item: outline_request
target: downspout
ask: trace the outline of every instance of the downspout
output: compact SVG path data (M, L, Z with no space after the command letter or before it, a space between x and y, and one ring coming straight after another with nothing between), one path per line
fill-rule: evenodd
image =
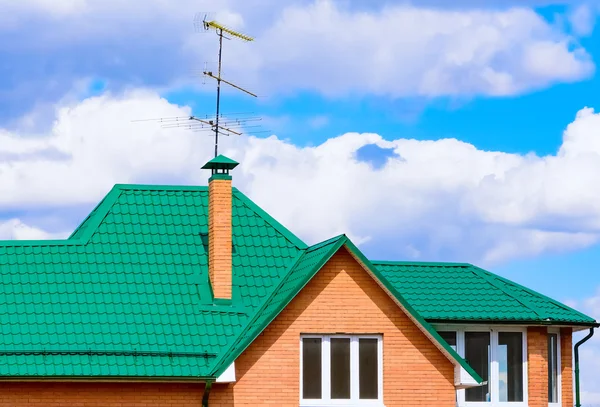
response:
M594 332L594 327L592 327L589 334L581 340L577 342L574 348L575 366L575 392L576 402L575 407L581 407L580 396L580 391L579 368L579 347L593 336Z
M202 407L208 407L209 403L209 397L213 382L212 380L208 380L207 382L206 380L205 388L203 393L202 402Z

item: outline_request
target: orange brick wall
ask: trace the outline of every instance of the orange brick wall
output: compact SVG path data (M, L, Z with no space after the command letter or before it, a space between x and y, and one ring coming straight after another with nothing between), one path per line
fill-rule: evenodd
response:
M0 407L156 407L200 407L204 386L200 384L152 383L105 383L27 382L16 383L10 382L0 382Z
M232 189L231 180L214 179L209 182L209 223L208 227L209 231L209 275L213 291L215 298L226 299L231 299L232 287Z
M528 377L529 383L528 387L529 397L529 407L548 407L548 332L546 327L529 327L527 333L528 365Z
M351 256L345 249L341 249L286 308L247 349L236 361L236 375L238 382L232 387L235 407L263 405L297 407L299 402L300 352L300 333L383 333L384 404L388 407L400 406L404 407L417 406L455 407L455 395L453 366L385 293ZM211 400L211 407L231 406L226 403L213 405Z
M547 407L548 403L548 332L546 327L529 327L527 335L528 351L529 407ZM560 333L561 373L561 394L562 406L567 407L573 406L573 378L572 355L572 328L562 328Z
M573 360L572 337L572 328L562 328L560 341L561 351L561 379L562 405L565 407L569 407L573 406Z

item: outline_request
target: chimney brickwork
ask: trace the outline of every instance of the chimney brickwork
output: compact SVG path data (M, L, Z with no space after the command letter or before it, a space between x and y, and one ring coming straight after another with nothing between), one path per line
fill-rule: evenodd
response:
M229 300L232 298L232 190L231 179L221 179L213 176L209 182L209 210L208 231L209 235L208 244L208 261L210 282L213 290L214 298Z
M236 167L238 163L220 154L205 164L202 168L211 170L212 175L209 180L208 231L208 273L215 303L219 302L223 304L231 303L233 288L233 270L232 257L233 253L232 222L232 179L228 172Z

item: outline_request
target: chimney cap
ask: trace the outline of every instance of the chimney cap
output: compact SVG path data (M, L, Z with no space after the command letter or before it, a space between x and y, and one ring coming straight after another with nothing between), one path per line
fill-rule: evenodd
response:
M239 165L239 163L227 157L222 155L218 155L218 156L212 159L205 164L201 169L210 169L214 171L217 170L224 170L227 172L232 169Z

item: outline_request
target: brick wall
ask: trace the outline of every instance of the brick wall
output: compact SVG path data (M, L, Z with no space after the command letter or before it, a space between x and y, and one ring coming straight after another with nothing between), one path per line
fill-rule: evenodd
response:
M561 377L562 405L565 407L570 407L574 405L573 397L573 359L572 336L572 328L562 328L561 331L560 343L561 363Z
M214 179L209 181L209 239L208 243L209 271L209 277L215 298L224 299L231 299L232 287L232 189L231 180L221 179Z
M527 338L529 386L529 407L548 407L548 330L545 328L529 328L527 331ZM562 403L563 407L569 407L573 406L573 355L572 328L562 328L560 332L560 353L561 383Z
M301 333L383 333L384 404L388 407L401 406L405 407L418 406L455 407L455 396L453 366L369 276L345 249L341 249L286 308L247 349L236 361L236 374L238 381L232 388L236 407L261 405L284 406L298 406L300 367L299 353ZM226 407L227 403L214 404L211 400L211 407Z
M548 407L548 330L544 327L529 327L527 335L528 356L529 396L529 407ZM560 333L561 375L561 394L562 406L567 407L573 406L573 381L572 352L572 328L562 328Z
M200 407L204 386L200 384L154 383L85 383L47 382L43 383L29 382L14 383L10 382L2 382L0 386L0 407L130 407L148 407L152 406L173 407Z
M548 332L546 327L529 327L527 333L528 365L528 374L529 386L528 384L529 407L548 407Z

